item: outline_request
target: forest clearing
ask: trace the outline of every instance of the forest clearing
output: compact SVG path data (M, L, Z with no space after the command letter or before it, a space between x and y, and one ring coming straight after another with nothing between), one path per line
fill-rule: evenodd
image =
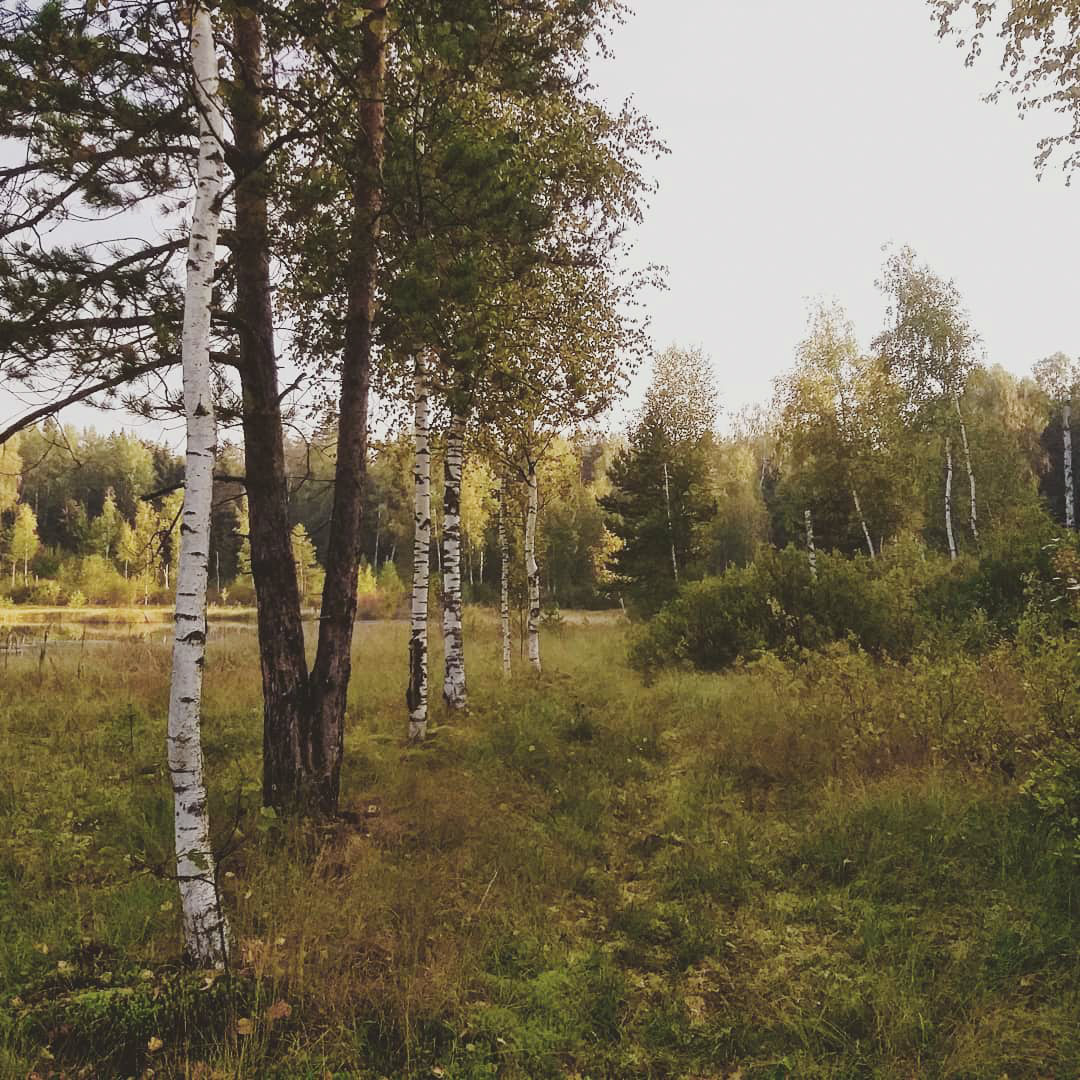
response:
M340 819L322 826L283 821L259 808L259 697L251 639L210 640L204 732L221 887L236 939L231 971L216 977L177 966L179 918L171 872L171 789L162 767L159 720L167 694L168 650L159 644L115 650L73 687L70 655L40 673L35 656L15 663L0 687L6 759L2 782L3 1074L96 1075L323 1077L776 1076L1072 1076L1080 1069L1079 881L1048 822L994 759L979 760L931 707L932 687L896 689L902 674L837 648L801 668L766 659L724 676L672 672L646 687L625 667L626 629L577 625L550 636L543 678L500 679L495 621L468 613L475 690L468 717L437 717L429 743L408 749L399 730L405 627L372 623L359 638ZM1008 648L962 670L960 691L999 747L1040 727L1017 654ZM916 694L925 695L925 727L903 719Z

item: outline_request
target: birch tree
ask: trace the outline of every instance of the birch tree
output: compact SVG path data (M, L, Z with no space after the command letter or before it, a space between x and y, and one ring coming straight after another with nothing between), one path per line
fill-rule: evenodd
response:
M106 491L101 513L93 521L91 527L91 537L95 550L107 559L115 557L122 523L122 518L117 508L114 492L110 486Z
M953 530L952 511L952 493L953 471L952 443L950 436L946 436L944 445L945 449L944 517L950 557L954 561L957 557L957 549Z
M539 630L540 614L540 590L539 567L536 556L536 531L539 508L539 495L537 473L537 459L540 455L534 451L537 445L533 432L529 430L525 443L525 479L527 494L527 502L524 535L524 549L527 595L527 618L526 633L528 661L538 675L541 669Z
M454 410L448 426L444 462L444 493L442 582L443 588L443 630L445 666L443 698L449 708L460 709L466 706L466 680L462 623L461 528L461 511L466 422L464 416Z
M927 430L937 430L946 438L947 452L951 452L951 432L959 432L969 484L969 527L976 545L979 539L975 472L961 400L971 373L977 365L977 342L954 282L941 279L926 266L917 263L915 253L906 246L887 259L878 285L887 297L890 325L874 342L889 372L896 377L905 394L905 413L908 421ZM947 531L952 529L950 500L950 514L946 523Z
M37 528L37 519L32 508L27 503L20 503L17 507L13 526L11 546L13 565L22 562L23 580L25 585L28 581L28 573L29 561L37 552L40 546Z
M208 11L201 3L192 8L190 45L194 91L199 108L200 133L197 181L189 240L182 338L183 385L187 435L184 489L168 724L168 764L174 795L175 849L186 953L201 967L223 967L228 953L228 927L219 900L211 838L201 739L202 682L207 634L206 600L216 428L210 368L210 313L218 231L223 170L223 119L212 22Z
M903 472L899 458L895 415L897 396L878 360L860 353L853 326L839 305L819 304L811 313L808 336L798 345L796 367L775 381L775 406L790 456L789 473L784 485L790 496L793 529L809 501L814 506L819 535L827 546L854 549L857 535L871 560L876 554L869 524L871 520L878 535L895 530L900 516L896 508Z
M428 611L431 525L430 464L431 460L429 398L426 361L422 354L417 354L415 361L414 394L414 542L409 655L409 678L406 699L409 716L408 735L411 742L426 738L428 718Z
M1004 5L997 0L928 0L940 37L956 36L958 47L965 51L965 63L972 67L988 48L988 37L995 36L1000 44L1000 71L1004 74L987 99L995 102L1005 93L1013 93L1020 116L1045 107L1066 118L1068 129L1047 135L1038 140L1035 164L1040 175L1055 151L1064 148L1063 171L1070 174L1080 163L1080 95L1077 91L1080 80L1076 45L1080 27L1080 14L1072 0L1044 0L1038 3L1011 2Z
M511 670L512 647L511 638L509 597L510 575L510 552L509 539L506 521L506 480L500 477L497 490L498 508L498 540L500 556L500 634L502 650L502 668L504 677L509 677Z

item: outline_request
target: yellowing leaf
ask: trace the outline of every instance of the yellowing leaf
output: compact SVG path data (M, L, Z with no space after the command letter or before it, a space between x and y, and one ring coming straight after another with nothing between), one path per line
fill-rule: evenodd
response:
M238 1035L251 1035L255 1029L251 1018L241 1018L236 1021L235 1030Z
M154 1053L162 1049L164 1045L163 1040L157 1036L153 1036L148 1040L147 1047L149 1053Z

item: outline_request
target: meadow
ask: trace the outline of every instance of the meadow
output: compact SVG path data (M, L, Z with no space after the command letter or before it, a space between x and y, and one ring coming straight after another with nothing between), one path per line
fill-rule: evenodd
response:
M1010 644L976 660L959 655L892 665L840 644L790 661L767 655L718 675L666 669L646 683L627 665L628 626L608 616L572 619L544 634L544 676L501 678L496 625L487 612L469 609L466 631L471 710L450 720L436 707L431 741L416 749L403 742L407 626L390 621L357 624L341 818L318 826L281 820L259 807L261 712L254 635L211 635L203 731L224 902L236 941L228 973L184 971L175 885L170 879L172 799L162 760L170 656L159 637L8 656L0 685L0 1075L15 1077L504 1078L1053 1077L1080 1076L1080 886L1074 852L1025 782L1037 764L1057 676L1025 667Z

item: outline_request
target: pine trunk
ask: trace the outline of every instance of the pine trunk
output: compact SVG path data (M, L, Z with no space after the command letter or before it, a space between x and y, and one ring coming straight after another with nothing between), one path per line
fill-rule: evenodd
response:
M502 660L503 674L508 677L511 672L511 638L509 592L510 558L508 534L505 518L505 482L500 480L498 490L498 539L501 563L500 600L500 621L502 648Z
M445 667L443 699L450 708L460 709L466 706L466 676L463 646L461 560L461 530L460 507L466 418L456 412L452 415L447 434L444 468L443 531L443 631L445 654Z
M189 238L182 338L183 391L186 420L186 457L168 723L167 757L174 798L174 838L186 953L199 967L223 967L228 954L228 928L219 900L212 849L201 739L201 699L207 630L206 609L211 510L216 434L210 367L210 312L220 214L220 196L223 170L222 117L212 23L207 9L199 4L192 13L191 50L200 135L196 194Z
M539 570L536 558L535 546L538 509L538 487L535 463L530 460L527 469L527 482L528 496L525 532L525 556L528 596L527 645L528 660L537 673L541 670L539 632L540 606L540 593Z
M863 514L859 497L856 488L852 486L851 491L856 511L864 536L870 557L873 561L875 557L875 551L865 518Z
M1066 526L1071 529L1075 527L1075 514L1071 428L1071 402L1065 402L1062 407L1063 453L1063 458Z
M296 567L291 550L283 440L283 428L277 374L271 294L267 200L269 178L264 166L263 37L259 19L250 8L239 7L234 17L235 67L230 103L238 176L235 198L235 235L236 309L239 325L239 370L243 399L243 425L251 571L256 594L257 624L263 695L263 803L282 810L301 806L303 766L300 750L300 735L307 709L308 677Z
M976 486L965 423L962 413L958 395L954 395L954 401L960 429L967 473L969 481L970 495L970 526L973 538L977 545L979 540L977 522L976 493Z
M381 202L381 175L384 143L385 19L386 0L369 0L361 25L361 64L355 77L364 98L359 113L362 132L355 148L358 159L357 173L352 177L352 232L346 284L346 316L338 416L338 431L334 492L319 624L319 640L310 682L311 711L302 746L310 802L326 814L336 812L339 797L347 693L351 670L351 649L356 610L363 495L366 472L368 412Z
M954 561L957 557L957 551L954 537L952 521L952 487L953 463L950 437L946 437L945 442L946 468L945 491L945 521L950 557Z
M426 735L428 712L428 652L427 629L431 526L430 471L430 427L426 373L423 356L418 354L415 362L414 399L414 547L409 660L409 683L406 696L409 718L408 736L410 740L422 740Z

